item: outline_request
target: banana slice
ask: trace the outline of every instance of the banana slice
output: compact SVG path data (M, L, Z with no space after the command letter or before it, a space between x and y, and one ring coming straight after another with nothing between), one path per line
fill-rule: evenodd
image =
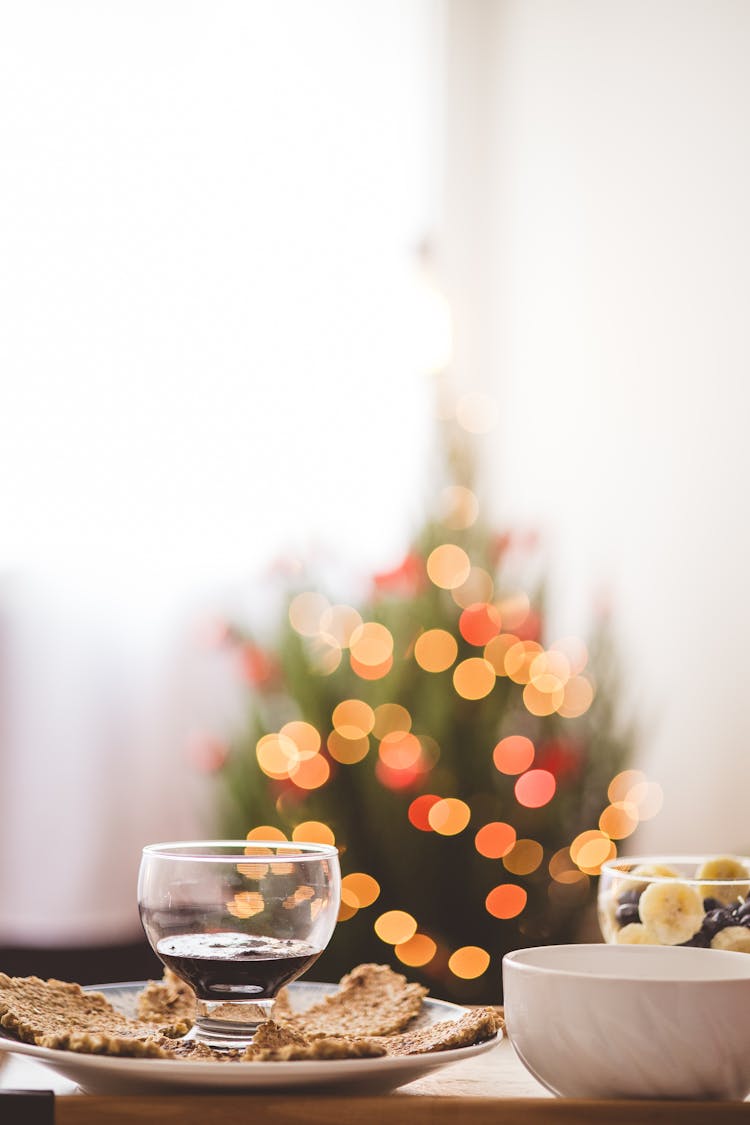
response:
M744 880L750 878L750 873L745 865L735 857L729 856L720 856L703 863L696 872L696 878L702 880ZM711 883L701 883L700 890L704 897L712 897L725 904L735 903L739 898L744 898L750 889L750 883L727 885Z
M711 948L736 951L750 953L750 930L743 926L730 926L718 932L711 941Z
M623 880L618 889L618 893L630 890L641 892L649 885L649 880L656 878L679 878L678 873L668 866L660 864L641 864L633 868L627 875L623 874L619 877Z
M653 932L660 944L677 945L689 940L701 927L704 916L703 901L701 894L693 887L684 883L671 881L662 883L652 883L644 890L639 901L639 911L643 924Z
M659 944L659 940L655 935L648 927L641 923L629 923L617 932L615 936L615 943L620 944Z

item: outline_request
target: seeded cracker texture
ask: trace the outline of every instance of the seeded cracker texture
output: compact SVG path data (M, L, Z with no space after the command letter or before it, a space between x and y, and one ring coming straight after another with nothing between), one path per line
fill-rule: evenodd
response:
M152 1022L131 1019L118 1012L101 993L86 992L79 985L55 980L44 981L36 977L12 978L0 972L0 1025L23 1041L41 1046L88 1053L137 1056L164 1057L162 1049L149 1040L159 1031L171 1036L185 1035L190 1025L177 1023L165 1029Z
M403 1056L429 1053L462 1047L485 1041L493 1037L501 1026L499 1015L491 1008L486 1007L469 1011L456 1020L443 1021L422 1029L382 1038L381 1042L387 1054L393 1056Z
M170 969L166 967L162 981L149 981L145 988L139 995L137 1012L140 1019L150 1022L185 1022L192 1024L196 1014L196 999L194 991Z
M304 1043L292 1043L280 1047L256 1050L253 1044L242 1057L246 1061L263 1062L315 1060L331 1060L351 1058L381 1057L386 1054L385 1048L375 1040L340 1037L320 1037Z
M151 982L140 996L139 1013L151 1018L130 1019L117 1011L101 993L86 992L78 984L35 978L11 978L0 972L0 1025L27 1043L84 1053L194 1061L251 1062L279 1062L412 1055L455 1048L491 1039L504 1023L499 1009L485 1008L467 1012L457 1019L402 1032L420 1012L426 990L383 965L361 965L342 979L338 991L302 1013L293 1013L286 991L281 994L274 1009L274 1018L259 1027L251 1046L242 1054L239 1050L217 1050L183 1037L190 1024L176 1019L189 997L166 974L160 991L153 991L159 982ZM164 1027L165 1018L174 1022Z
M408 983L404 977L385 965L362 964L342 978L338 991L303 1012L293 1015L288 1021L289 1025L311 1037L324 1036L373 1037L394 1034L404 1029L420 1012L427 989L417 983Z

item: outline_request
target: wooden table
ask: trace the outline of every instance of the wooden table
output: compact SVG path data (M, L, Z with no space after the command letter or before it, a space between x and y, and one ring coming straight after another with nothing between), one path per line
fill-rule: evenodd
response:
M173 1125L225 1125L243 1121L258 1125L503 1125L631 1125L726 1125L739 1121L750 1125L750 1103L586 1101L553 1098L526 1072L506 1040L487 1053L435 1072L387 1096L373 1097L268 1094L232 1095L181 1095L114 1097L81 1095L73 1084L26 1058L0 1055L0 1089L46 1089L55 1091L55 1125L129 1125L152 1121ZM0 1125L26 1125L31 1122L28 1111L4 1112L0 1099Z

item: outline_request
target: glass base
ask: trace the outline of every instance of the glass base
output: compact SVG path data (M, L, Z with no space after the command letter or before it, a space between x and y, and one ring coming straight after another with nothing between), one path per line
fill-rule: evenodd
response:
M196 1020L190 1037L214 1049L236 1049L243 1050L251 1044L258 1026L270 1019L274 1001L270 999L253 1001L227 1001L211 1002L198 1000Z

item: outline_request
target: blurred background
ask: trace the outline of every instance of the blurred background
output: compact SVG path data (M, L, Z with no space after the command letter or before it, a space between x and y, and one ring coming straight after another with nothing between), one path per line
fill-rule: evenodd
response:
M51 4L0 5L0 429L0 951L5 970L106 980L158 972L142 940L134 893L140 849L146 842L262 829L335 838L350 882L329 973L368 955L424 973L437 994L492 998L502 947L582 931L600 861L617 852L750 851L743 806L750 773L742 680L746 645L747 305L750 10L741 0L317 0ZM392 825L400 863L413 849L452 885L477 868L477 917L454 933L446 919L457 905L436 892L429 926L399 888L391 865L340 811L388 799L379 823ZM382 750L392 734L418 735L417 758ZM302 784L305 753L325 764L315 784ZM287 729L295 721L319 732L313 751ZM507 738L527 739L532 757L504 757ZM369 709L343 721L333 709L352 697ZM276 759L258 750L273 735Z

